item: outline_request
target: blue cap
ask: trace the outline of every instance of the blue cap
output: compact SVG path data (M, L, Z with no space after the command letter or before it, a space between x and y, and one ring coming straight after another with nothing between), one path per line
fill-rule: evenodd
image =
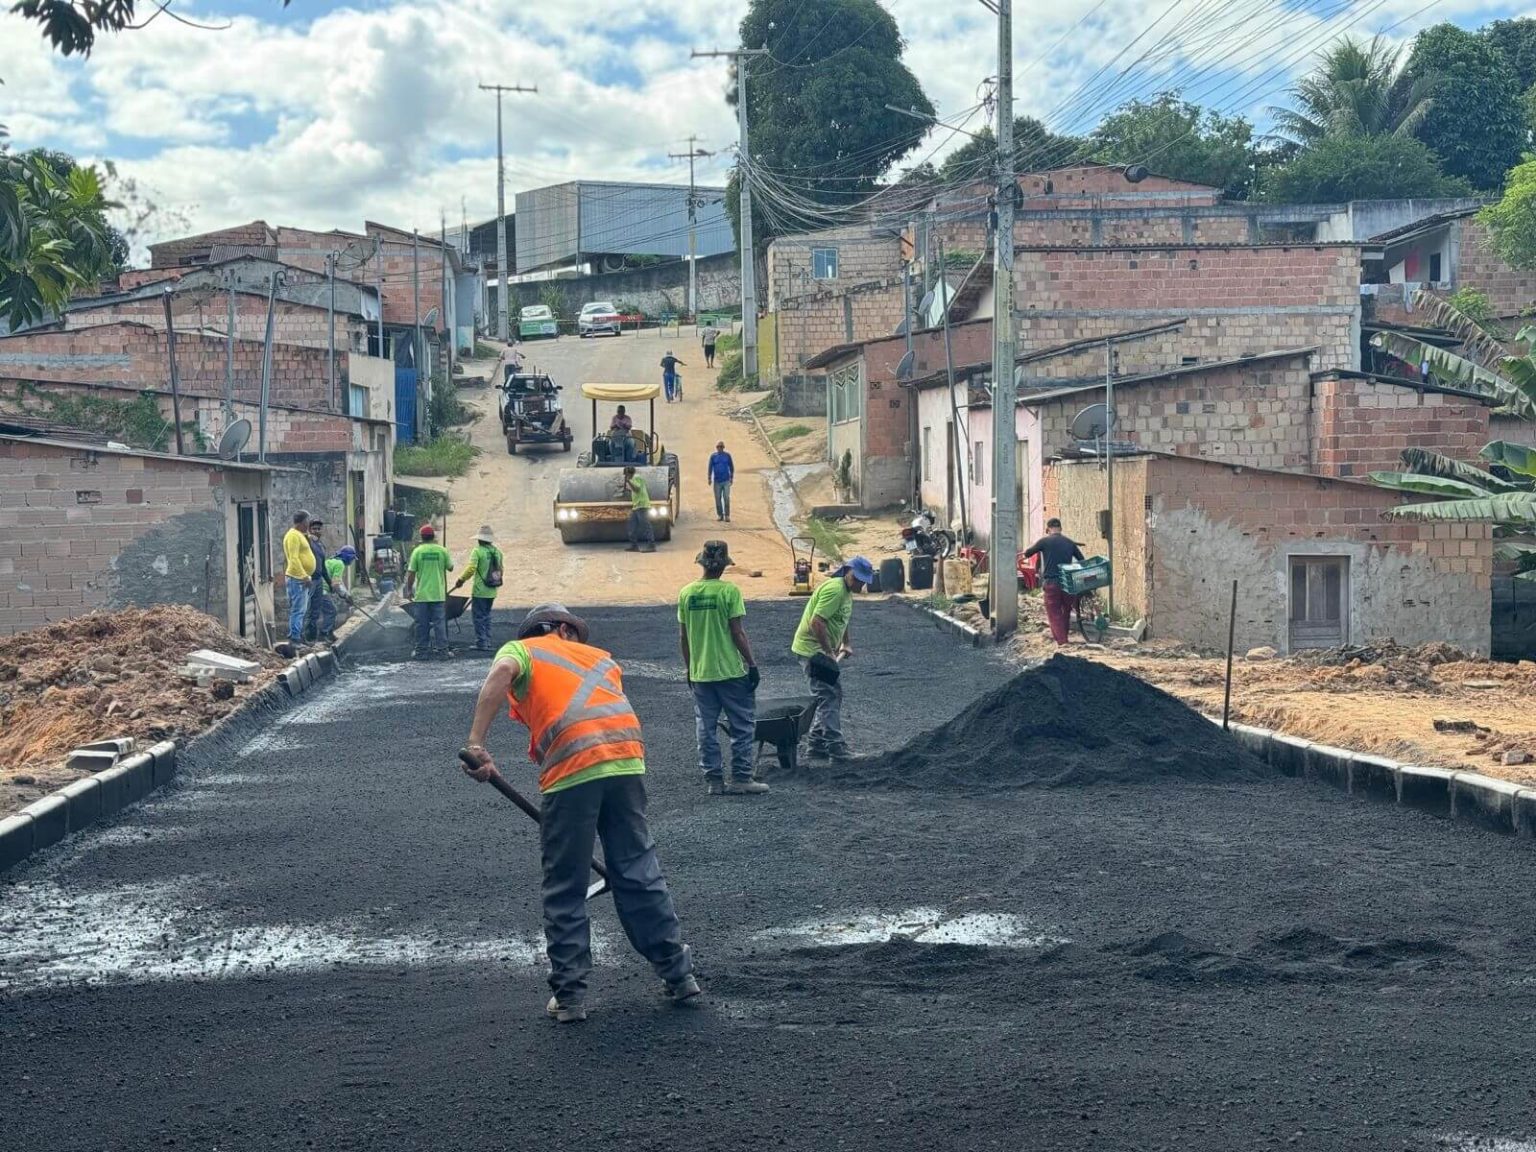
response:
M838 575L851 571L859 582L867 586L873 582L875 576L875 572L871 561L862 556L855 556L838 567L833 574Z

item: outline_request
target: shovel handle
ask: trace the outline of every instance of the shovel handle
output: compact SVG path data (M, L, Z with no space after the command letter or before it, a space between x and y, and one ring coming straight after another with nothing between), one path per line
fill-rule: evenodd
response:
M493 768L488 781L495 789L509 800L537 824L543 824L540 810L510 784L498 771ZM458 757L467 767L478 768L478 764L467 750L460 750ZM606 882L610 879L608 872L602 864L593 859L591 868Z

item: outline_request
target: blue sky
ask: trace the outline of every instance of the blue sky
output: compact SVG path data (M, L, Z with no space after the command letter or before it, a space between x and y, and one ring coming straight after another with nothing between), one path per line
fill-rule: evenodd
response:
M723 180L736 132L725 100L726 61L689 59L690 47L730 46L747 0L637 0L597 6L502 0L297 0L285 10L276 0L191 0L175 10L223 29L201 31L160 16L149 28L105 40L87 62L60 58L20 18L0 11L0 117L18 146L49 145L91 158L106 158L199 229L256 218L319 227L357 227L365 217L434 228L441 216L484 219L495 204L495 101L478 82L537 84L540 93L505 98L508 181L512 191L580 177L687 183L686 163L667 159L693 134L720 156L701 165L701 181ZM1084 128L1122 100L1180 85L1187 97L1259 120L1318 49L1342 31L1406 39L1423 26L1446 19L1471 27L1525 10L1476 0L1448 0L1421 12L1422 0L1359 0L1348 13L1321 21L1322 0L1064 0L1056 5L1019 5L1015 42L1019 108L1059 129ZM908 40L907 61L941 111L972 131L985 122L985 110L972 108L995 60L994 20L977 0L885 0ZM908 159L940 158L965 136L935 132Z

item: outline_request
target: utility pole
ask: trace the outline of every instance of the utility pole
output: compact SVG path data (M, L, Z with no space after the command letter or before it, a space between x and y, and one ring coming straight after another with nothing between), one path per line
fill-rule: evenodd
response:
M412 345L414 366L416 373L416 386L417 408L415 425L418 432L424 425L421 398L429 381L423 374L423 364L424 342L421 331L419 257L419 230L413 227L412 268L413 308L413 322Z
M228 280L225 391L224 402L225 426L227 427L234 422L234 348L236 313L235 278L233 271L228 271L226 275Z
M447 335L446 353L447 383L452 384L456 318L450 306L450 283L448 251L448 245L446 237L446 215L442 212L440 220L442 316Z
M1012 0L982 0L998 14L998 80L996 96L997 187L994 245L993 440L993 498L989 571L991 575L990 603L995 637L1001 640L1017 630L1018 604L1016 567L1019 521L1016 454L1017 450L1016 421L1017 392L1014 372L1016 355L1014 259L1014 223L1017 187L1014 170L1013 118Z
M480 84L479 89L495 92L497 103L497 264L498 280L496 338L504 344L509 339L507 246L506 223L502 101L504 93L537 93L537 87L527 88L517 85L494 85Z
M329 288L328 305L328 364L327 373L328 395L337 405L337 411L345 415L347 408L338 393L336 379L335 312L335 295L336 291L335 278L336 266L340 253L332 250L326 257L326 268Z
M748 62L751 57L768 55L768 48L757 49L692 51L691 58L731 57L737 64L738 120L739 124L738 171L740 178L740 223L743 338L742 343L744 374L750 378L758 375L757 297L749 172L750 158L748 129L747 74Z
M669 154L669 158L687 159L689 164L689 194L688 198L689 242L689 286L687 311L697 325L698 316L696 263L697 255L696 225L698 200L695 188L695 159L710 157L715 153L696 147L697 137L692 135L688 138L689 150L686 154Z
M181 419L178 373L177 369L175 333L173 321L172 290L168 285L164 291L162 298L166 328L166 334L169 365L169 380L172 397L175 449L178 456L184 454L183 435Z

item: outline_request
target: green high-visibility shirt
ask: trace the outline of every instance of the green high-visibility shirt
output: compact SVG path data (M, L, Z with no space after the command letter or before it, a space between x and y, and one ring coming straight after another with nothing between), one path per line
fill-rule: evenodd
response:
M834 651L841 643L851 617L854 596L841 576L828 579L817 587L808 601L792 644L793 654L809 658L822 650L812 627L813 618L819 617L824 619Z
M647 486L643 478L637 474L626 481L626 485L629 490L633 509L650 509L651 503Z
M434 542L427 542L418 545L412 552L408 565L408 571L415 574L414 600L424 603L438 603L446 601L448 576L452 568L451 556L446 549Z
M679 592L678 619L688 638L690 680L697 683L709 683L738 679L747 676L746 664L731 635L730 622L745 616L744 598L738 586L720 579L701 579L686 586Z

